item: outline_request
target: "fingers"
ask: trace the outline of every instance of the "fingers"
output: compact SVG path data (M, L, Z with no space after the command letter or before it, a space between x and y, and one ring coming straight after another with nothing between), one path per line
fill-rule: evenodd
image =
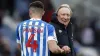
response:
M55 52L56 53L63 53L65 51L58 46Z
M67 46L63 46L62 48L64 51L64 53L68 53L71 52L70 48Z
M59 53L63 53L65 51L59 47L58 51L59 49Z
M55 48L55 52L53 53L57 54L60 53L64 53L64 50L62 49L58 46L59 47Z
M61 48L58 46L59 47L55 48L55 52L53 52L57 54L58 53L67 53L71 52L70 48L68 46L64 46Z

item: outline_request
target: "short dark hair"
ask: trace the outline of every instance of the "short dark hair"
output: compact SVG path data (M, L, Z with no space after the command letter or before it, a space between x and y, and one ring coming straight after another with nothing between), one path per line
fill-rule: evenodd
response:
M36 2L32 2L29 6L30 7L32 7L44 9L44 6L42 2L40 1L34 1Z

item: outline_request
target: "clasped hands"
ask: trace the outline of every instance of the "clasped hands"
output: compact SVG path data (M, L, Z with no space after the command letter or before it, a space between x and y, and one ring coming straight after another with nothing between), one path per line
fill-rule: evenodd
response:
M61 48L58 46L58 47L54 49L56 49L55 53L57 54L58 53L67 53L71 52L70 47L66 46L64 46Z

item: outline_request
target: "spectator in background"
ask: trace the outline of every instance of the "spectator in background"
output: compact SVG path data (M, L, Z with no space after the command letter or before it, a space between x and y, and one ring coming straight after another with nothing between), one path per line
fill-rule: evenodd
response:
M29 18L28 15L28 10L29 6L28 5L30 2L30 0L15 0L15 16L19 17L17 16L21 17L22 20L27 20ZM18 15L19 16L16 15L17 13ZM19 19L18 17L17 19ZM22 10L22 8L23 8L23 9Z
M82 20L81 25L81 35L80 33L81 40L83 45L88 46L93 46L94 42L94 32L90 26L90 24L89 20Z
M44 16L43 17L43 21L50 22L51 20L52 14L54 11L53 6L51 2L51 0L46 1L48 0L44 0L45 12Z
M6 40L0 31L0 56L11 56L10 47L8 43L9 43L7 39Z
M50 55L51 56L76 56L74 51L73 42L73 37L72 24L70 21L70 20L72 13L72 12L69 5L67 4L63 4L58 8L57 12L53 15L53 17L51 21L51 23L55 28L58 41L58 45L65 51L65 53L57 54L55 54L51 52Z

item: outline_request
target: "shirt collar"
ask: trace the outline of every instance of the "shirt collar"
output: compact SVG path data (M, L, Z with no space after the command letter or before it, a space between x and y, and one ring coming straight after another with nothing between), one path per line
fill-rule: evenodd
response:
M39 18L32 18L29 20L42 20Z

